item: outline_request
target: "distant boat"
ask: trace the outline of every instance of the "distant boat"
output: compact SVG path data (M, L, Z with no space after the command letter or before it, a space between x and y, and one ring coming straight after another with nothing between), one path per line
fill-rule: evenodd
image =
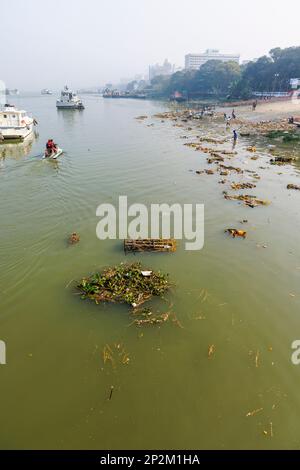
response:
M17 89L6 89L5 92L6 95L14 96L19 95L19 90Z
M42 95L52 95L52 91L51 91L48 89L42 89L41 92Z
M0 110L0 141L11 140L19 140L23 141L27 137L33 132L33 128L36 123L34 119L28 116L25 110L19 110L13 105L5 104Z
M71 91L66 85L62 91L61 90L61 95L60 99L56 101L56 107L59 109L84 109L84 106L82 102L75 92Z

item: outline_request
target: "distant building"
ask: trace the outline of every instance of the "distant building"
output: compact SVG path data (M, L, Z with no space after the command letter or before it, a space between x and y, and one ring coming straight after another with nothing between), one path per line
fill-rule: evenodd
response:
M198 69L208 61L211 60L219 60L223 62L233 61L239 63L240 58L240 54L222 54L216 49L207 49L205 53L195 54L187 54L185 57L185 69Z
M174 71L174 65L172 65L166 58L164 62L162 65L157 64L150 66L149 67L149 78L150 82L154 77L161 75L171 75Z
M292 89L298 89L299 86L300 88L300 78L291 78L290 81L290 85Z

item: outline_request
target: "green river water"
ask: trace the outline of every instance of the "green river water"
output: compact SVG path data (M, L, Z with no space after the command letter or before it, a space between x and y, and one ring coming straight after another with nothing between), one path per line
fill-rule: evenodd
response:
M251 209L234 201L225 201L221 194L228 186L219 184L220 175L196 175L194 170L207 167L206 155L184 146L180 137L188 132L160 119L134 120L135 116L145 114L149 116L168 109L163 103L133 100L107 100L86 95L84 112L56 111L54 97L32 95L15 99L15 104L33 114L38 122L38 135L32 145L0 146L0 338L7 346L7 364L0 366L0 448L107 449L161 449L300 448L300 367L291 363L291 343L300 336L300 192L286 190L287 183L299 184L300 166L271 167L266 152L267 141L239 140L234 165L257 170L261 177L256 189L245 191L272 202L269 206ZM182 242L175 254L124 255L121 240L101 241L96 238L96 207L103 202L117 204L119 195L128 195L129 203L205 203L205 243L202 251L186 251ZM170 273L174 286L167 297L182 327L170 322L158 327L138 328L132 325L128 307L123 305L96 305L75 295L73 281L110 264L141 260L144 266ZM129 364L104 365L102 351L106 344L123 344L130 357ZM53 137L66 152L57 163L40 159L47 137ZM247 239L234 239L223 233L226 227L240 227L248 231ZM261 152L259 160L253 161L245 148L255 143ZM69 247L65 240L74 230L80 234L81 243ZM188 135L213 133L206 119L201 128ZM230 181L251 180L251 173L240 176L230 175ZM224 123L215 124L215 135L224 133ZM209 345L215 346L215 353L208 358ZM248 219L248 225L239 225L240 219ZM164 301L155 301L158 307L165 308Z

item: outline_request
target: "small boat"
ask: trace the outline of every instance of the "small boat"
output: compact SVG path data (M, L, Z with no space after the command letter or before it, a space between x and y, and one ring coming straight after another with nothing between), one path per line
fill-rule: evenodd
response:
M75 92L71 91L66 85L65 88L61 91L61 95L60 99L56 101L56 107L59 109L84 109L84 106L82 102Z
M44 156L43 158L46 159L50 159L55 160L63 154L63 150L61 148L57 147L56 152L52 153L49 157L47 154L47 151L45 151Z
M42 89L41 92L42 95L52 95L52 91L51 91L48 89Z
M5 93L6 95L15 96L19 95L19 90L17 89L7 89L6 87Z
M0 110L0 141L11 140L23 141L26 138L33 132L34 125L38 123L32 117L28 116L26 110L18 110L14 105L6 104Z

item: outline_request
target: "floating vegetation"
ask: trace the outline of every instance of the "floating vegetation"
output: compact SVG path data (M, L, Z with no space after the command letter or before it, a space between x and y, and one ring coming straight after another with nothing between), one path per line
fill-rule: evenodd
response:
M80 236L75 232L74 232L69 236L68 241L68 243L72 245L78 243L80 240Z
M241 230L229 228L224 231L228 233L234 238L239 237L246 238L247 234L247 232L243 230Z
M252 152L256 152L256 150L257 150L255 146L248 146L247 149L247 151Z
M272 130L266 134L267 137L271 139L277 139L281 138L283 142L287 143L292 142L300 142L300 135L299 133L295 131L279 130Z
M81 298L84 299L88 298L97 304L100 302L111 302L126 303L136 307L142 304L148 300L153 296L161 296L170 288L170 284L168 280L168 276L160 272L148 271L142 269L140 263L125 264L121 263L120 265L106 269L101 273L96 273L89 277L82 279L76 288L82 293Z
M135 309L132 314L134 318L132 324L135 324L136 326L153 325L160 325L167 322L167 321L171 321L175 324L181 328L183 328L181 324L177 318L174 312L172 312L172 307L170 307L168 311L162 313L160 312L155 312L150 308L144 307L139 309Z
M105 366L109 362L114 369L118 365L128 365L130 361L130 358L128 353L125 349L124 345L121 343L115 343L110 345L106 344L103 349L103 362Z

